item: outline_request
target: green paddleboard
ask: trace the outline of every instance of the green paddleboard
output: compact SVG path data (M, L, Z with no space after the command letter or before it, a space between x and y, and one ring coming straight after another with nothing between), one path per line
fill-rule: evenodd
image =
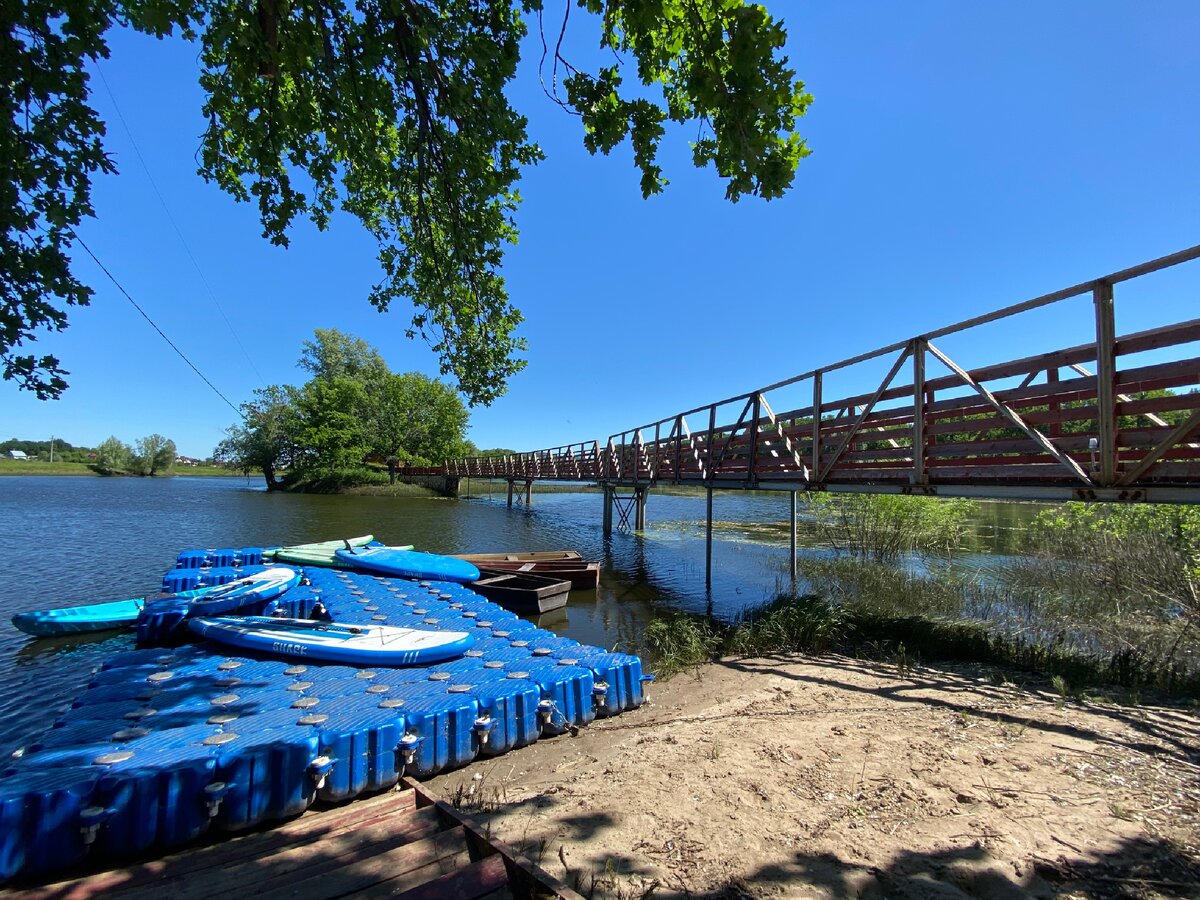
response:
M345 547L347 543L355 547L364 546L374 540L373 534L358 537L324 541L279 548L270 552L270 557L277 561L301 565L333 566L335 564L334 553L337 549ZM269 553L264 553L265 559Z
M334 540L281 548L272 552L275 561L299 565L307 565L333 567L341 564L335 557L335 550L346 548L347 544L353 547L362 547L374 540L372 534L359 537L339 540ZM400 549L413 549L411 545Z

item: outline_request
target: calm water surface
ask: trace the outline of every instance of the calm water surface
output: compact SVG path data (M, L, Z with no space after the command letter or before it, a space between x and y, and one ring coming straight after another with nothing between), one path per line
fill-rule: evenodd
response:
M767 535L741 524L787 521L788 496L731 492L717 495L713 516L722 523L715 536L712 592L705 590L704 497L652 493L648 503L649 526L643 535L616 533L607 541L602 534L602 502L600 493L535 494L532 509L506 507L503 492L464 500L266 494L257 479L219 478L113 479L82 477L11 477L0 479L0 725L0 754L7 754L50 723L86 683L92 670L109 654L134 647L132 633L109 633L92 638L30 639L10 625L11 616L20 611L140 596L154 592L179 551L193 548L285 545L369 533L390 544L411 544L431 552L482 552L572 548L604 564L599 591L573 592L567 609L540 618L539 625L583 642L608 647L632 647L656 608L663 606L731 618L787 586L787 536ZM986 567L992 558L984 549L1007 550L1007 535L1029 518L1017 504L986 504L977 524L979 553L966 555L961 563Z

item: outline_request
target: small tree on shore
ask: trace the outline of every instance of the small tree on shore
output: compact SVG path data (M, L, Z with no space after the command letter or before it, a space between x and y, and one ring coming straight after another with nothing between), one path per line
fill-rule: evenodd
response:
M140 474L147 476L151 476L169 471L173 467L176 456L176 446L173 441L156 433L137 440L137 451L134 461Z
M132 449L113 435L97 447L94 465L95 469L102 474L117 474L129 470L132 458Z

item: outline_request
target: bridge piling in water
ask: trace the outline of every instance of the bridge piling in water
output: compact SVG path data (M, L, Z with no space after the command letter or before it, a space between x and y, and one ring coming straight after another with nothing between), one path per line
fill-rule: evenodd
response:
M621 496L616 485L605 482L602 485L604 507L603 512L603 532L606 537L612 534L613 512L615 508L618 519L618 529L640 532L644 530L646 525L646 506L649 490L649 484L632 485L633 493L627 496ZM632 514L632 524L629 518Z
M790 574L793 587L794 589L797 577L797 491L793 490L790 493Z
M524 479L523 501L527 509L531 506L532 488L532 479ZM507 485L507 507L512 508L514 500L514 490L517 480L513 478L506 479Z
M706 588L711 589L712 580L711 576L712 564L713 507L713 489L711 484L707 487L706 496L706 573L705 578Z

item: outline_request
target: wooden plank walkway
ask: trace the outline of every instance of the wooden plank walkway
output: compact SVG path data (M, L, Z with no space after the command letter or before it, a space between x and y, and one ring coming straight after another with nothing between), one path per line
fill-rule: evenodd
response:
M323 810L311 810L281 825L187 848L172 855L121 868L98 871L53 884L0 892L0 896L33 900L73 900L103 896L127 900L192 900L235 895L273 898L317 897L332 898L398 897L410 900L501 900L505 898L556 898L582 900L581 896L492 836L477 821L457 810L429 788L405 777L396 790Z

